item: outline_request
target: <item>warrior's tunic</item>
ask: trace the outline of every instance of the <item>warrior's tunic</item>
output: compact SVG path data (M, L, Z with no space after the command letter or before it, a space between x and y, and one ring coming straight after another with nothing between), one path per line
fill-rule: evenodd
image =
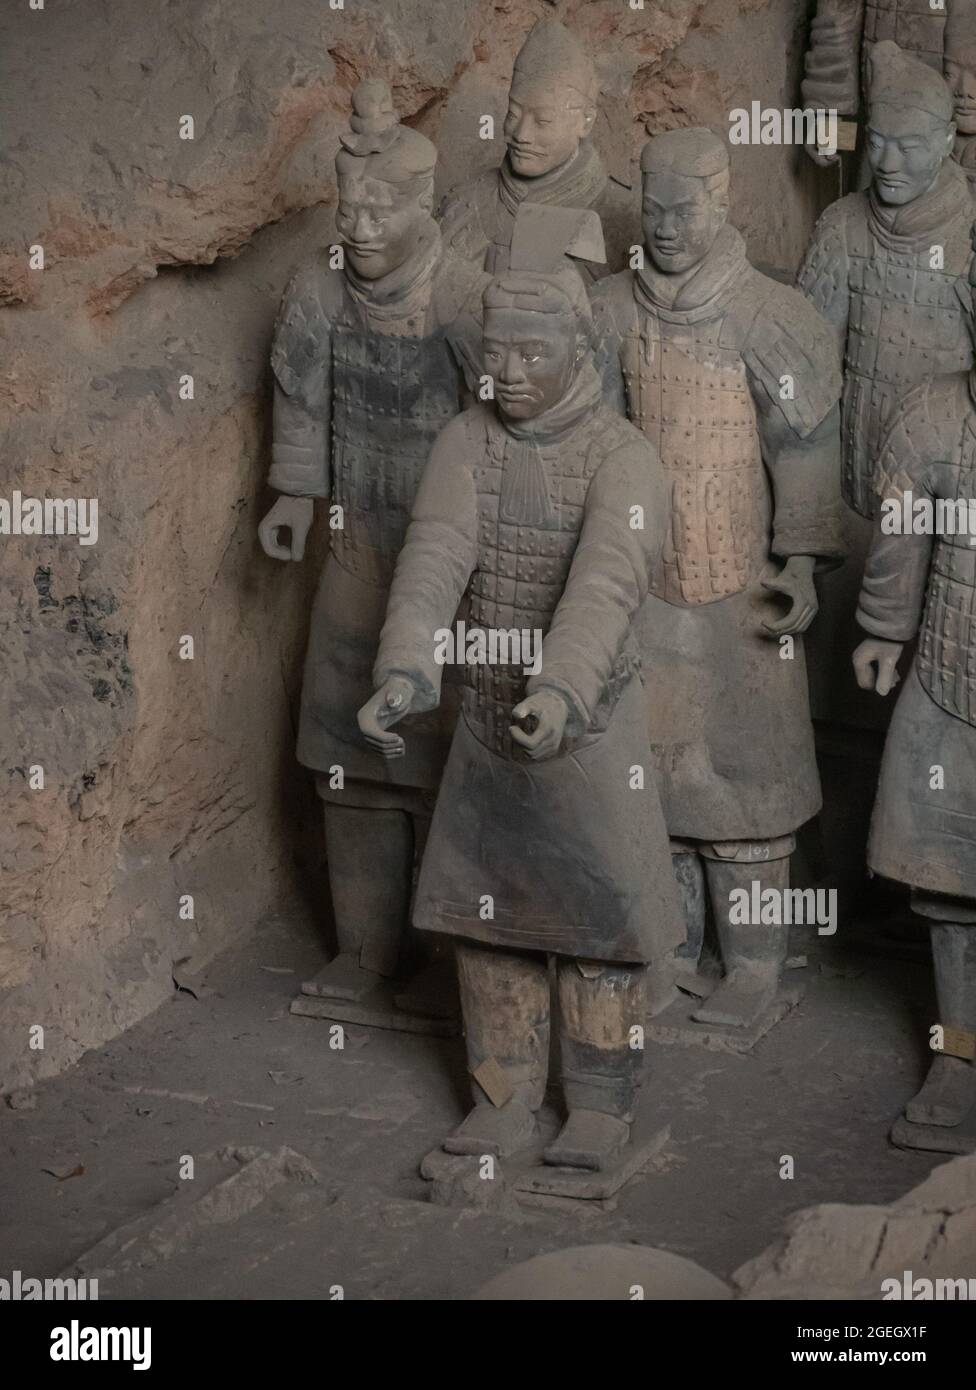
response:
M285 295L275 334L272 363L276 380L273 461L269 482L277 491L297 496L331 498L334 512L330 548L313 609L304 677L297 754L302 764L322 772L341 765L346 779L394 788L436 789L449 744L454 713L452 703L418 723L407 757L389 764L364 747L355 716L372 692L371 672L394 569L423 467L438 433L462 408L466 374L473 376L480 343L480 291L487 277L456 257L442 255L437 234L408 264L378 282L359 281L351 270L331 270L325 257L296 273Z
M909 204L893 208L880 203L873 190L849 195L827 209L819 221L797 285L834 328L845 364L842 424L842 487L845 500L864 517L872 516L875 505L874 470L891 411L911 388L934 376L968 369L974 358L959 289L968 296L966 273L972 250L969 236L975 212L964 174L955 162L946 161L931 191Z
M918 633L917 654L893 715L884 754L868 852L869 865L878 873L924 890L976 900L976 551L967 533L943 534L883 534L879 515L864 578L857 617L859 625L871 635L894 642L907 643ZM906 493L910 504L957 503L964 516L976 494L976 388L972 375L958 374L918 387L895 414L879 465L879 498L902 506Z
M800 296L757 272L746 260L741 236L727 226L695 274L676 290L675 277L648 270L614 276L593 291L607 390L623 389L618 403L659 452L669 486L670 525L660 568L636 626L648 686L648 716L668 829L674 837L713 841L770 839L792 832L820 808L820 791L811 730L802 637L793 638L792 659L782 659L780 644L761 628L784 610L761 585L793 554L832 559L840 554L836 497L836 443L814 436L834 407L841 390L826 326Z
M591 209L600 215L606 241L608 266L614 270L623 264L638 209L636 196L607 174L599 155L588 141L583 141L578 152L565 166L536 178L521 178L512 171L507 154L501 166L487 171L449 193L438 214L446 247L481 266L493 276L509 270L510 249L517 212L522 202ZM588 278L603 273L603 268L580 262L577 267Z
M421 710L437 703L442 669L435 660L435 632L450 625L461 594L469 589L472 620L486 630L529 629L544 634L540 673L527 678L521 666L468 665L462 707L421 870L413 918L415 925L512 949L524 948L609 961L650 961L669 951L682 937L663 819L651 769L636 649L630 632L663 531L663 484L654 454L633 428L600 404L600 382L588 363L563 401L535 420L508 426L489 407L475 406L453 421L440 436L422 480L394 582L374 675L376 686L395 673L407 674L421 691ZM534 763L510 737L513 708L529 693L546 689L558 691L572 710L559 754Z

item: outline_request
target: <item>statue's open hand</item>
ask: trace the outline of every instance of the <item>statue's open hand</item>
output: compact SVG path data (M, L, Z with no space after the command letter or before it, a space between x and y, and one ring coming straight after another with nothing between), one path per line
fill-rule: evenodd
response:
M360 730L369 746L388 759L403 756L406 744L401 736L389 731L390 727L409 713L416 693L416 688L411 680L403 676L392 676L383 685L360 710L357 717Z
M789 558L778 575L771 579L762 581L764 588L782 594L790 600L790 609L782 618L773 622L764 622L763 627L770 633L776 636L801 634L808 629L820 607L813 576L815 560L811 557L795 556Z
M880 696L886 696L899 682L900 678L896 669L903 647L902 643L875 638L867 638L855 649L852 659L858 685L863 690L875 690Z
M314 503L312 498L281 495L259 524L258 535L263 550L270 558L299 561L304 557L306 539L314 518ZM280 532L286 529L290 531L290 545L282 544Z
M564 734L569 712L566 702L560 694L552 690L542 690L530 695L513 709L512 740L519 744L533 760L541 760L555 755L559 750Z

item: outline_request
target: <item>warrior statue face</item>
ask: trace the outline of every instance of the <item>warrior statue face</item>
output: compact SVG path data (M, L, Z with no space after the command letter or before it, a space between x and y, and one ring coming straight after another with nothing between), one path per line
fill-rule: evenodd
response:
M881 202L890 205L908 204L926 193L934 182L944 161L952 151L956 126L947 124L934 114L912 107L899 108L887 103L874 103L870 109L866 148L876 193Z
M338 182L339 193L336 226L353 269L364 279L374 280L386 275L405 263L416 248L424 230L429 223L433 191L428 187L422 192L405 193L395 184L372 178L341 177Z
M514 420L533 419L559 402L568 393L585 350L571 316L513 308L486 308L483 341L485 367L494 380L495 399L501 414Z
M642 224L645 245L658 271L677 274L690 270L706 256L728 216L727 187L724 197L720 191L723 180L714 180L719 187L710 189L711 180L668 172L649 172L643 178Z
M974 39L972 50L959 54L957 58L946 57L944 66L946 79L953 93L955 118L957 129L963 136L976 135L976 39Z
M587 104L585 97L556 76L530 79L516 75L510 89L508 109L503 128L512 169L519 177L530 178L539 177L559 167L576 154L580 143L591 131L596 115L595 107Z

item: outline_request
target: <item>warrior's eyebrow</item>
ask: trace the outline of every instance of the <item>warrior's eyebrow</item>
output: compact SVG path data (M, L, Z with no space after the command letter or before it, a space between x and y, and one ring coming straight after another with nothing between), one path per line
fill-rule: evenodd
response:
M671 210L685 210L697 207L697 201L692 197L671 205ZM667 206L660 203L650 195L644 195L643 200L644 203L651 203L655 207L665 211L669 210Z

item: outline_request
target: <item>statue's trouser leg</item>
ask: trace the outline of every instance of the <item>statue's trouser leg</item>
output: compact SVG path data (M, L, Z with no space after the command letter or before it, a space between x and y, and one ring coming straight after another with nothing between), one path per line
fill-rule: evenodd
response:
M796 842L793 836L784 836L775 841L701 845L706 877L725 973L722 983L692 1016L698 1021L746 1028L755 1022L774 999L788 947L789 929L786 925L763 924L752 920L753 883L758 883L760 896L772 888L784 903L790 875L790 856Z
M563 1089L568 1118L558 1138L545 1151L547 1163L594 1169L604 1168L628 1139L644 1065L643 1026L646 1004L647 967L561 958L557 964L560 1017L560 1044Z
M952 1127L963 1122L976 1102L976 1062L972 1059L976 1044L976 903L917 891L912 896L912 911L929 919L939 1023L944 1031L944 1050L934 1057L922 1090L906 1105L906 1117L914 1123Z
M395 975L408 922L414 863L414 831L412 818L406 810L344 806L326 802L324 808L326 844L330 882L340 956L348 957L364 970L383 976Z
M706 906L706 893L705 878L702 860L696 847L684 841L671 840L671 858L672 868L678 887L686 933L685 942L675 950L675 956L681 961L689 961L696 966L700 958L704 941Z
M536 1129L535 1115L543 1101L547 1076L550 1024L549 978L545 956L508 951L459 939L456 956L468 1062L475 1107L459 1128L444 1141L444 1148L451 1153L505 1156L531 1141Z

